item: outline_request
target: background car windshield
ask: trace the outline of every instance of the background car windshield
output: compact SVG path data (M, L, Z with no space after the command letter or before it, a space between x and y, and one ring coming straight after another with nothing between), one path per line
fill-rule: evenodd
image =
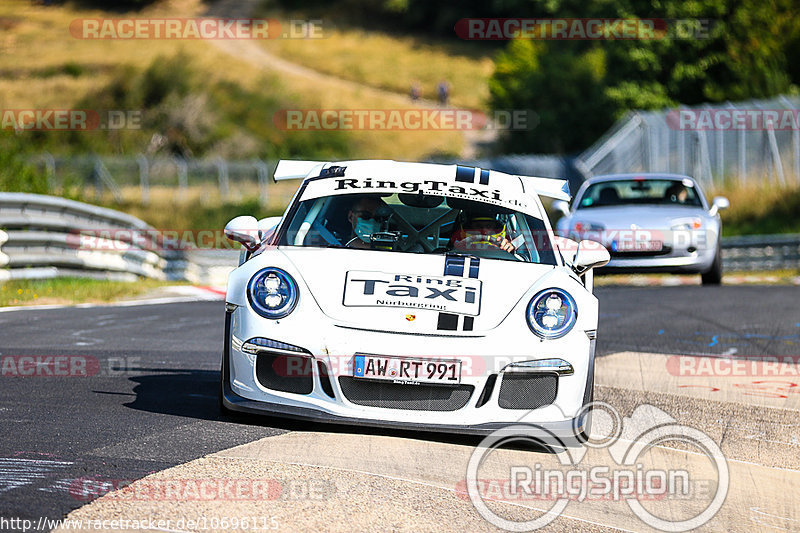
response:
M691 184L682 180L662 179L655 179L639 180L631 179L599 182L588 187L578 203L578 209L587 208L626 205L652 204L673 205L702 206L697 190Z
M389 195L349 194L323 197L302 201L291 214L289 222L279 237L278 245L312 247L341 247L382 251L428 254L461 253L486 258L556 265L552 245L543 221L535 217L498 206L464 199L416 194L395 194Z

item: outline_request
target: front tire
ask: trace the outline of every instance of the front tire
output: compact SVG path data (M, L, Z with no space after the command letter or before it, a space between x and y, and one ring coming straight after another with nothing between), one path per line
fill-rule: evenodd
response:
M714 259L710 268L707 272L701 274L702 285L721 285L722 277L723 272L722 267L721 251L718 244Z
M220 414L225 415L229 415L230 411L225 407L223 397L224 399L224 378L227 371L225 366L224 355L223 360L221 365L220 374L220 378L218 390L218 405Z
M224 342L220 372L220 376L218 392L218 403L220 415L229 416L233 414L224 404L225 385L229 370L228 368L229 360L230 339L231 317L231 313L226 312L225 319L224 338Z

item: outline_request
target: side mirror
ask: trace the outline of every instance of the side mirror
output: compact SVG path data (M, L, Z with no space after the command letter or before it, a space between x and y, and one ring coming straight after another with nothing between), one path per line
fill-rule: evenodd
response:
M573 269L579 276L591 269L605 265L610 261L610 255L608 251L602 244L595 241L587 240L582 240L579 244L572 266Z
M552 203L552 208L556 211L560 213L564 216L568 216L570 211L568 202L561 200L554 200Z
M224 233L227 238L240 243L246 248L251 251L257 248L261 241L258 221L253 216L240 216L234 218L225 225Z
M730 204L729 200L726 197L718 196L713 198L712 206L709 212L713 217L720 211L729 208Z
M271 236L281 221L282 217L278 216L274 217L269 217L258 220L258 229L260 233L262 240L267 239Z
M568 266L572 267L579 244L578 242L568 238L557 235L554 238L554 246Z

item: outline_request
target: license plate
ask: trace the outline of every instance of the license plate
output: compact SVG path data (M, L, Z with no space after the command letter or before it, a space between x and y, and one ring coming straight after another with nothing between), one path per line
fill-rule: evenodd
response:
M663 247L663 242L658 240L642 241L626 241L624 240L616 242L614 247L616 251L623 252L655 252L660 251Z
M460 385L461 371L461 360L401 358L359 354L354 356L353 367L353 377L358 378L372 379L408 383L422 383L452 385Z

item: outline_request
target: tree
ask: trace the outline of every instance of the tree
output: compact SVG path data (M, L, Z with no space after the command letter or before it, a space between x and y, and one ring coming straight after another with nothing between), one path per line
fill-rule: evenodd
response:
M637 0L615 0L600 4L589 4L575 0L534 0L535 10L543 10L552 18L642 18L663 20L669 31L652 39L563 41L511 42L498 57L495 72L490 83L491 104L494 109L507 109L510 105L538 110L542 119L537 131L512 132L504 138L503 150L545 152L544 147L562 152L581 150L602 134L612 121L633 109L658 109L675 105L769 97L794 90L800 71L788 61L788 51L800 48L799 7L791 0L696 0L692 2ZM675 32L676 27L695 31Z

